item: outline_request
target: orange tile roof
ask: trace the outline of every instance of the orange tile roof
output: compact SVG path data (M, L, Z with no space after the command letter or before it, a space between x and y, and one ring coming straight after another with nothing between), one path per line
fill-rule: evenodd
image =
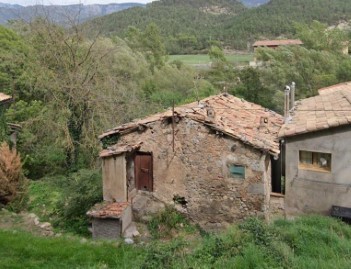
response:
M283 125L279 133L279 137L287 137L316 131L351 124L351 82L338 84L330 87L319 89L319 95L313 97L304 99L296 102L292 117L290 121Z
M12 99L12 97L3 93L0 92L0 103L3 102L4 102L8 101Z
M288 39L284 40L264 40L256 41L253 45L253 47L257 47L272 46L292 45L302 45L303 43L301 40L297 39L295 40L291 39Z
M122 202L118 203L116 202L112 203L106 202L104 202L100 204L97 204L90 210L87 213L88 216L96 218L116 218L116 219L120 218L125 209L129 206L129 202Z
M175 108L175 115L180 118L186 117L203 124L213 129L261 150L266 151L273 155L279 154L279 144L277 136L280 128L283 123L283 117L276 113L261 106L227 94L219 94L221 95L212 96L200 101L181 106ZM108 131L98 137L101 139L111 135L118 134L123 135L136 130L141 127L147 127L147 124L157 121L161 121L172 117L172 109L168 111L156 114L149 117L119 126Z

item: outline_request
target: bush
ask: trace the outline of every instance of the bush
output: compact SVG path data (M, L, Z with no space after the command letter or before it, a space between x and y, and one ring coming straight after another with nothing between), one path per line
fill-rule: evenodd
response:
M102 201L102 182L101 173L97 170L92 170L82 169L77 172L66 175L58 175L44 178L30 183L29 190L30 201L28 209L39 216L42 221L50 221L55 227L65 231L83 235L89 235L88 226L88 219L85 213L96 203Z
M0 203L7 205L12 202L17 203L13 205L13 209L19 210L23 204L25 200L26 188L25 179L22 172L22 166L20 157L14 149L11 150L7 143L3 142L0 146Z
M62 197L66 197L58 201L57 206L58 217L53 224L68 231L84 235L89 234L88 229L88 219L85 213L96 203L102 201L102 181L101 174L99 171L83 169L64 178L63 182L60 182L61 186L64 186Z
M189 231L193 231L194 229L189 223L187 219L179 212L173 207L167 206L165 210L159 213L154 215L151 219L148 224L148 228L151 234L155 238L160 238L171 237L174 232L183 228Z

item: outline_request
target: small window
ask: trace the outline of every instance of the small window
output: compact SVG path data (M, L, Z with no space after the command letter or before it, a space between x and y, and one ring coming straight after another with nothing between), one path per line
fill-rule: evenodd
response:
M302 169L306 169L311 170L328 172L331 171L331 154L329 153L312 152L308 151L300 151L299 154L299 168Z
M244 179L245 177L245 167L240 165L230 165L229 168L230 175L231 177Z

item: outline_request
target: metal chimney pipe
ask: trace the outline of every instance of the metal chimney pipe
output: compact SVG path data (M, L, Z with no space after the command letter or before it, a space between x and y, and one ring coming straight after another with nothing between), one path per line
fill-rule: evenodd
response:
M289 103L290 95L290 88L289 86L285 86L285 92L284 109L284 118L286 122L289 116L289 112L290 102Z
M291 111L294 107L295 103L295 97L296 83L294 82L291 83L290 99L290 109Z

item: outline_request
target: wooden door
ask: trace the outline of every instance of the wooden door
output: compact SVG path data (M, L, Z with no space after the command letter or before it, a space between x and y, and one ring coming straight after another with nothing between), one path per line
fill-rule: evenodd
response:
M137 153L135 157L135 178L136 188L139 190L149 191L153 191L153 170L152 155L147 153Z

